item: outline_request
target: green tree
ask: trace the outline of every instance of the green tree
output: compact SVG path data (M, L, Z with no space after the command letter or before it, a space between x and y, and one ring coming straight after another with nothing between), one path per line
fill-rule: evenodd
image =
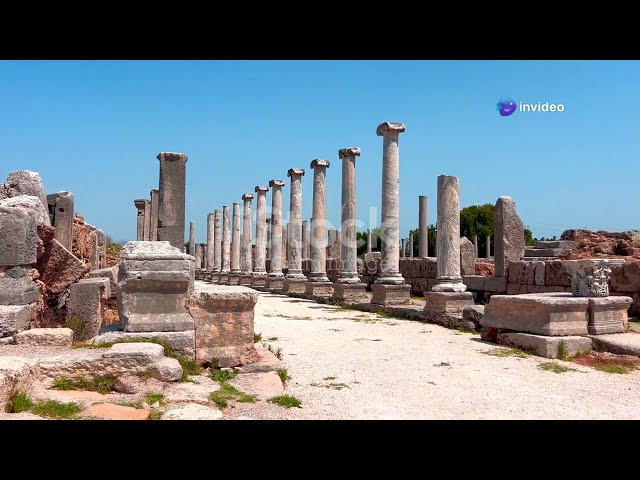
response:
M436 237L437 234L435 225L428 225L428 257L435 257L435 253ZM410 234L413 234L413 241L414 257L422 257L422 253L419 251L420 237L420 233L418 228L410 230Z
M474 205L463 208L460 213L460 235L464 236L473 242L474 235L478 237L478 251L479 257L484 257L486 250L486 237L494 234L494 217L495 205L487 203L482 205ZM493 254L493 248L491 248L491 254Z
M524 230L525 241L525 245L530 246L534 246L535 244L535 240L533 237L532 231L527 227L525 227Z

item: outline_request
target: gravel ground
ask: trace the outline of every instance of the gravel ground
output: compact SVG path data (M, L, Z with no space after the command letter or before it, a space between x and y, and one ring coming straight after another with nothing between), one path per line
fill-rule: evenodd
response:
M526 358L498 357L483 353L500 347L481 341L478 335L465 334L434 325L379 316L262 292L256 307L255 331L262 333L262 341L282 350L282 358L291 378L286 391L302 401L302 408L286 409L265 403L239 404L225 412L225 418L248 417L258 419L640 419L640 369L625 375L601 372L568 362L556 361L575 370L559 374L537 368L540 364L550 360L532 356Z

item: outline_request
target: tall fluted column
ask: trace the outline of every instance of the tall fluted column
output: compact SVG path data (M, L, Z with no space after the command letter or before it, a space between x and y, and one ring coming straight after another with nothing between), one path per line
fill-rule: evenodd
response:
M402 238L401 241L400 254L401 252L401 258L405 258L406 248L406 242L404 238Z
M360 279L357 271L357 252L356 219L357 214L356 203L356 190L355 167L356 158L361 152L360 148L354 147L339 149L339 157L342 161L342 189L341 230L341 260L342 266L340 275L336 282L341 283L360 283Z
M309 257L309 244L308 225L308 221L304 220L302 222L302 256L303 260L307 260Z
M428 196L419 196L419 256L422 258L428 258L428 212L427 214Z
M151 209L150 214L151 214L150 223L150 241L158 241L158 224L159 202L159 189L152 189L150 192L151 205Z
M266 192L268 191L268 187L262 186L255 186L256 198L256 227L255 242L256 246L254 263L255 262L253 274L256 275L266 275L266 246L267 240L266 205Z
M222 250L222 235L221 214L219 210L214 210L214 258L213 271L218 273L221 271L222 261L221 248Z
M381 234L382 240L381 273L375 283L382 284L397 285L404 284L405 280L399 272L399 165L399 151L398 146L399 134L405 131L405 124L384 122L377 127L376 134L383 137L383 147L382 198L381 213L382 211Z
M251 222L252 218L251 205L253 197L253 194L244 194L242 198L244 202L243 215L243 231L241 253L243 260L242 265L241 274L246 275L251 275L252 271L252 233Z
M211 272L214 268L215 261L214 260L214 240L215 236L214 231L214 213L209 213L207 216L207 270Z
M438 190L437 205L438 223L437 238L438 246L437 269L437 283L431 289L436 292L465 292L466 286L462 281L460 269L460 215L459 182L457 177L441 175L438 178Z
M304 169L295 169L293 168L288 170L288 176L291 178L290 183L290 204L289 213L288 248L289 252L287 278L296 278L303 279L307 278L302 274L302 191L301 180L305 173Z
M221 272L225 273L229 273L230 269L231 236L230 225L230 206L227 205L223 206L222 221L222 233Z
M326 256L327 236L326 213L326 171L330 166L330 161L316 159L311 162L310 167L314 170L313 189L313 199L311 227L310 258L311 256L311 270L308 278L309 282L329 282L326 272Z
M137 236L136 241L143 241L144 239L145 205L145 199L137 199L133 201L137 209Z
M282 266L282 248L283 244L282 239L282 188L286 183L282 180L270 180L269 186L272 190L271 234L271 254L270 277L283 277Z
M409 238L409 258L414 258L414 238L413 233L410 233Z
M233 209L232 214L232 242L231 249L230 272L232 274L237 274L241 273L240 264L241 236L240 235L240 207L239 203L235 202L231 205Z
M144 241L150 241L151 233L150 234L151 226L151 200L145 200L144 213L144 217L143 236Z
M189 238L189 250L188 254L195 257L196 249L195 245L196 243L196 228L195 221L190 221ZM198 267L196 266L196 268L200 268Z

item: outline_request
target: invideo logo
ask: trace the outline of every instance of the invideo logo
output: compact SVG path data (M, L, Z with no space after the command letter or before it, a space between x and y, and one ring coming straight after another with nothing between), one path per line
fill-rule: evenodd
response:
M565 106L560 103L556 104L548 102L525 103L521 102L517 103L509 97L501 97L497 105L497 110L501 116L511 116L516 110L520 112L562 112L565 110Z

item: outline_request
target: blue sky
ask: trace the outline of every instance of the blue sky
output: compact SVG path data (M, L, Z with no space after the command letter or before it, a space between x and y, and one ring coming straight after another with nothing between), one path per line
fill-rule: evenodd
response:
M155 156L163 150L188 153L186 205L187 221L196 220L198 242L205 242L206 213L241 200L241 196L272 179L287 179L288 168L303 168L303 207L305 219L311 215L313 173L308 164L316 157L333 161L328 173L328 220L339 226L341 173L338 149L358 145L363 151L356 164L358 216L367 228L372 206L379 222L381 196L382 140L374 131L382 121L404 122L407 130L400 137L400 221L402 237L418 224L418 195L429 196L429 223L436 222L436 187L438 174L459 176L462 206L495 202L500 195L509 195L515 200L520 216L536 237L558 235L567 228L620 230L637 229L637 187L640 176L640 61L555 61L0 61L0 178L19 168L39 171L48 193L67 189L75 193L76 211L116 240L135 240L136 214L133 199L146 197L158 185L159 163ZM563 103L563 113L520 112L501 118L495 106L502 95L527 103L544 102ZM288 207L288 181L284 189L285 211Z

